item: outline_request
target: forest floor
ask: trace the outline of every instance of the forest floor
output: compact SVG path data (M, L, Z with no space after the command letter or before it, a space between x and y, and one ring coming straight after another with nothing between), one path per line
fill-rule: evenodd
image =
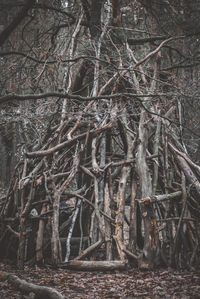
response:
M133 268L125 271L93 272L74 271L59 269L56 270L49 267L41 268L30 268L26 267L23 271L19 270L15 267L4 262L0 262L0 271L4 271L12 273L25 280L39 285L52 287L59 291L65 298L99 299L110 298L124 298L122 299L143 298L147 299L151 298L155 299L160 298L179 298L183 299L188 298L200 298L200 271L191 271L181 270L177 271L170 269L162 269L155 271L147 271L143 272ZM0 299L14 299L23 298L20 292L13 289L13 287L6 281L0 281Z

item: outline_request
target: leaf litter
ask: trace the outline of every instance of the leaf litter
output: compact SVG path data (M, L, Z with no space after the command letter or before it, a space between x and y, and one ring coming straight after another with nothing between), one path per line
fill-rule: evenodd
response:
M152 271L147 271L143 272L133 268L125 271L114 271L100 272L94 271L92 272L74 271L63 269L52 269L51 267L35 268L26 267L23 271L18 269L14 266L2 262L0 265L0 270L12 273L25 280L36 284L55 288L58 291L66 298L96 299L109 298L133 299L134 298L147 299L151 298L155 299L166 298L174 299L178 298L182 299L193 298L191 299L200 298L200 270L198 271L163 269ZM23 298L21 293L17 291L6 281L0 281L0 291L1 299L16 299Z

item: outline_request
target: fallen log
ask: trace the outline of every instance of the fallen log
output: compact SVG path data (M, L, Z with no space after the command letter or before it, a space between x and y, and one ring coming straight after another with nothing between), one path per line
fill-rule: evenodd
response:
M17 289L24 294L28 294L31 298L44 299L44 298L53 299L64 299L64 296L63 296L56 290L50 287L43 286L39 286L35 284L28 282L22 279L21 279L15 275L2 271L0 273L0 280L6 280L13 286Z
M59 267L64 268L72 269L74 270L93 271L104 271L119 270L123 270L127 268L128 261L127 263L126 259L125 261L113 260L115 261L84 261L75 260L59 265Z

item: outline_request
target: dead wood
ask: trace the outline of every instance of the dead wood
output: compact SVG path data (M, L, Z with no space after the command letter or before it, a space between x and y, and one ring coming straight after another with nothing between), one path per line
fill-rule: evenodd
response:
M139 258L140 257L134 254L130 251L124 248L123 249L123 250L128 256L137 261L138 261Z
M180 197L182 195L182 191L178 191L176 192L167 194L157 195L152 196L140 199L141 200L137 199L136 200L141 202L139 203L145 203L152 202L150 203L159 202L166 201L172 199L177 198L175 197Z
M90 246L86 249L78 256L73 260L80 260L88 255L93 251L98 248L102 245L103 241L101 238L100 240L99 240L95 243Z
M24 294L28 294L32 293L36 296L30 298L35 298L42 299L46 298L53 299L64 299L64 297L56 290L50 287L43 286L39 286L30 282L24 281L26 280L21 279L15 275L8 273L2 271L1 273L0 271L0 279L3 280L8 280L9 283L18 290Z
M59 144L58 145L47 150L42 151L32 152L27 153L27 157L31 158L36 157L42 157L50 155L59 150L60 150L65 147L73 145L77 140L81 140L85 138L86 137L88 133L86 132L85 132L81 134L76 136L71 139ZM96 130L89 132L94 136L95 136L99 134L105 130L106 130L113 127L114 124L111 121L110 123L105 125L104 127L96 129Z
M200 183L198 179L194 173L191 169L186 159L177 153L178 152L174 150L172 146L171 148L178 162L178 164L181 169L184 173L186 177L190 184L192 184L195 188L198 193L199 197L200 195Z
M143 255L145 258L145 262L150 267L154 264L157 253L159 250L158 233L155 212L150 202L144 204L143 200L139 201L139 202L143 220L144 224L144 242ZM146 128L145 124L148 120L147 115L144 109L142 109L140 117L139 131L139 135L140 143L138 147L138 151L137 169L141 186L141 192L142 198L148 197L152 195L152 183L150 174L149 167L145 158L148 145L148 132Z
M79 261L75 260L77 261L71 261L67 263L64 263L59 266L62 268L67 268L75 270L92 271L102 271L121 270L125 270L127 267L127 261L85 261Z

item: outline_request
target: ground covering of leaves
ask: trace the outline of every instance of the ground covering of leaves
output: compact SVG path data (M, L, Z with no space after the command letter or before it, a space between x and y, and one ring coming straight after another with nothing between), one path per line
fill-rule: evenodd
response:
M181 270L177 271L170 269L162 269L154 271L147 271L143 272L136 269L130 269L125 271L103 272L91 272L75 271L63 269L53 269L49 267L41 268L26 268L22 272L15 267L1 262L0 265L0 270L15 274L19 277L28 281L39 285L52 287L58 290L66 298L98 299L107 298L124 298L122 299L143 298L147 299L151 298L155 299L160 298L179 298L183 299L188 298L200 298L200 271L191 271ZM21 293L15 290L9 285L7 281L0 281L0 295L1 299L17 299L22 298Z

